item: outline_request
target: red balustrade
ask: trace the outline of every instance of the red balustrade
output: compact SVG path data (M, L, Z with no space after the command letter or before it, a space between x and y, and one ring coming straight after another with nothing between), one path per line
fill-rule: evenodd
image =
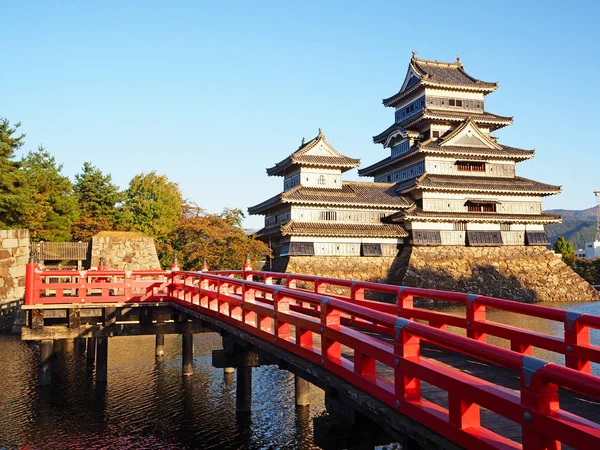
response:
M350 290L350 296L328 295L373 309L409 319L425 321L431 326L443 330L450 326L464 329L468 337L485 342L488 335L508 340L512 350L525 355L532 355L534 347L565 355L565 366L591 374L591 362L600 363L600 347L590 344L590 329L600 329L600 317L592 315L566 311L548 307L485 296L462 293L367 282L361 282L306 275L290 274L247 270L249 271L221 271L217 273L226 276L236 276L246 278L255 277L263 279L265 283L278 283L297 290L298 282L311 283L314 287L312 291L324 294L335 288L345 288ZM563 327L563 338L545 334L492 321L486 318L486 309L493 309L561 323ZM417 307L413 304L415 298L461 304L466 308L464 317ZM400 295L399 304L384 303L365 299L365 292L376 294ZM383 331L376 328L372 331Z
M485 408L522 426L523 449L560 449L560 441L575 448L600 448L600 425L561 409L559 388L563 388L600 400L600 379L587 373L591 361L598 362L598 348L589 344L589 328L598 328L600 319L596 316L568 314L563 311L488 297L424 289L305 276L245 270L213 273L175 271L161 274L167 281L144 280L152 290L158 289L164 301L173 302L233 326L321 366L392 407L460 445L469 448L522 448L519 444L484 427L480 419L480 409ZM27 304L77 302L80 296L72 297L64 293L75 288L87 293L97 289L109 291L99 297L104 302L134 301L125 295L126 273L118 271L80 274L62 270L47 277L74 276L73 282L42 283L47 276L35 270L33 282L28 279L26 299ZM420 355L424 341L430 346L453 350L468 357L483 359L512 372L520 378L520 389L516 392ZM485 308L493 308L565 323L565 336L561 339L488 321L485 315ZM466 312L464 318L414 307L415 296L464 304ZM532 357L529 350L535 346L566 354L566 363L576 368L565 367ZM420 387L423 381L448 393L448 408L422 398ZM396 304L387 304L364 299L366 291L394 295ZM511 350L485 343L486 334L511 339ZM349 298L326 294L327 288L350 288ZM447 324L467 329L467 337L447 332L443 329ZM297 288L298 282L312 283L312 292ZM115 282L97 283L94 277L114 277ZM42 295L48 286L56 291L55 297ZM427 320L432 326L420 323L410 319ZM144 272L146 277L157 276Z
M103 303L116 303L150 301L161 301L165 299L168 293L168 275L171 271L157 270L131 271L109 270L42 270L35 264L28 264L26 270L26 288L24 305L43 304Z

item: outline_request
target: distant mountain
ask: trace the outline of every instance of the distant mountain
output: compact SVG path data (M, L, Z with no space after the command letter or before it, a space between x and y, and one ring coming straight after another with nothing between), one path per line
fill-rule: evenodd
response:
M564 222L566 220L571 220L596 221L596 206L590 208L582 210L576 210L556 209L544 211L547 213L554 214L562 216Z
M596 207L592 207L584 210L571 210L557 209L545 211L545 212L562 216L563 222L559 224L551 224L544 227L551 243L555 243L559 236L564 236L567 241L571 242L576 250L584 247L585 242L590 242L594 240L596 233Z

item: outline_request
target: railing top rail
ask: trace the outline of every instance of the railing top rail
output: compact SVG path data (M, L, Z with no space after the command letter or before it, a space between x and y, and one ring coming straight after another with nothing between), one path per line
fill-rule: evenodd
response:
M561 322L566 321L566 311L550 307L519 302L511 300L481 295L431 289L406 286L401 286L361 281L353 281L307 275L291 274L283 274L275 272L255 271L246 271L247 274L252 275L312 282L317 281L343 287L352 287L356 289L370 290L382 293L396 294L400 288L404 295L466 304L470 301L474 301L480 305L495 309ZM586 315L585 321L586 325L596 328L600 328L600 317Z

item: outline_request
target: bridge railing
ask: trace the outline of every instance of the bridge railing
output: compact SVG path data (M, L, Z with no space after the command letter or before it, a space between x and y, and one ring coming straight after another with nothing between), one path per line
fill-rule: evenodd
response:
M42 270L35 264L28 264L26 270L26 285L24 305L45 304L101 303L155 301L162 301L168 293L168 275L172 272L161 270L129 271L111 270Z
M600 383L597 377L510 350L497 347L477 339L460 336L398 316L398 306L390 313L387 305L376 307L372 302L364 304L360 299L343 299L317 292L309 292L269 283L269 273L252 273L263 278L263 283L243 279L251 274L230 273L223 275L183 272L174 272L170 300L232 325L321 366L403 413L462 446L469 448L520 448L519 444L495 433L481 424L481 407L521 425L524 449L560 448L559 442L578 448L600 448L600 426L560 408L559 386L600 400ZM514 372L520 379L520 389L516 392L421 356L421 342L488 361ZM421 382L429 383L447 392L448 398L447 407L427 400L421 394ZM430 294L423 291L407 291L394 286L400 302L405 302L409 295ZM373 329L385 330L392 338L391 343L369 332ZM343 318L354 318L353 327L344 325ZM318 290L329 280L314 280ZM353 289L375 288L357 283ZM389 286L382 286L381 291L394 292ZM293 276L291 281L305 278Z
M310 284L314 292L349 301L353 303L408 319L424 321L436 329L447 330L447 326L455 327L465 330L468 337L485 343L487 334L509 341L511 350L531 356L535 347L564 355L566 366L591 374L591 362L600 363L600 347L590 343L590 329L600 329L600 317L531 304L486 296L429 289L346 280L306 275L247 270L244 271L219 271L219 274L230 277L235 276L246 279L256 277L268 284L276 283L293 289L304 290L297 287L301 282ZM493 309L560 323L563 330L563 338L492 321L487 318L486 309ZM466 308L464 317L417 307L413 300L417 298L460 304ZM386 294L394 296L398 301L393 304L364 299L366 292L374 294ZM337 295L326 292L337 288L345 288L350 291L348 296Z

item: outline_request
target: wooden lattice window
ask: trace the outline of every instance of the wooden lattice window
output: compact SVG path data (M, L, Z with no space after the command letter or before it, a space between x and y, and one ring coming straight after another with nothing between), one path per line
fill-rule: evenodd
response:
M494 203L485 203L473 202L469 202L467 203L468 211L471 212L478 212L491 213L496 212L496 204Z
M337 219L337 212L335 211L321 211L320 214L320 220L331 221L336 221Z
M457 161L456 164L459 171L481 172L485 172L486 170L486 163L484 162L464 161Z

